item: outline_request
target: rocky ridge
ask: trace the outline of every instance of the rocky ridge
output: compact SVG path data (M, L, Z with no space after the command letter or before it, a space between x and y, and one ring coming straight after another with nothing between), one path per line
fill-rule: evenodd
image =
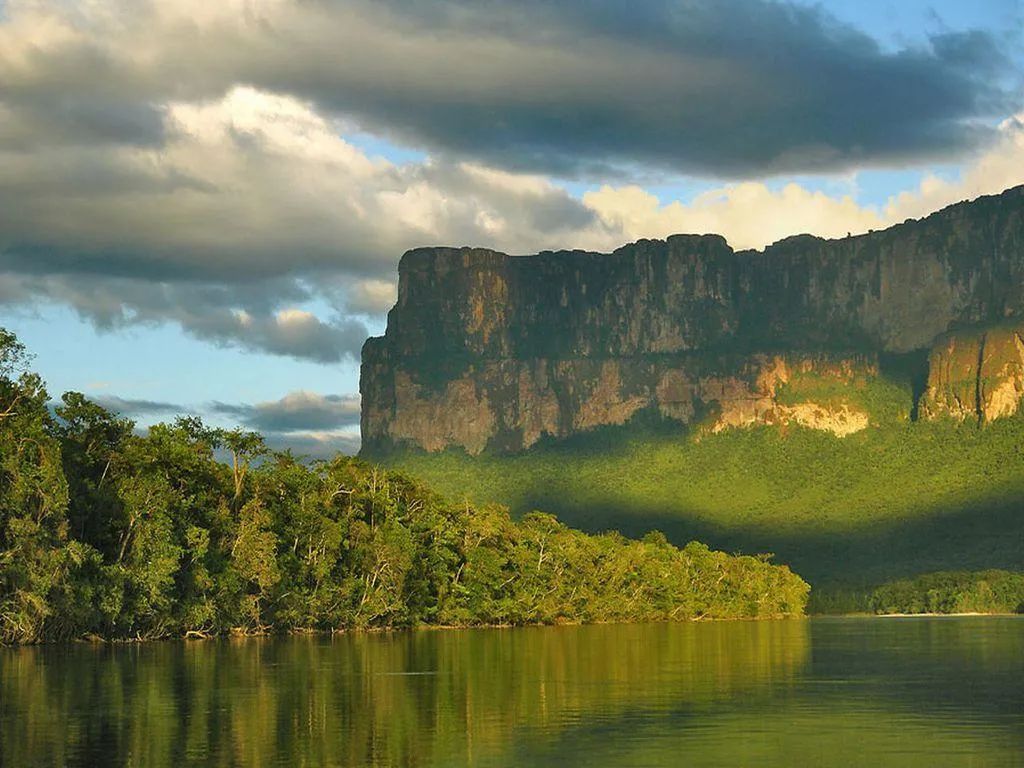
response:
M400 263L398 302L389 314L387 332L364 345L361 377L363 442L369 452L407 445L432 451L458 446L470 453L522 450L546 437L560 439L601 426L623 424L645 412L710 431L756 424L797 424L845 436L888 417L873 411L871 393L886 380L892 360L915 365L923 385L908 393L904 416L994 419L1017 412L1024 388L1024 190L1016 188L878 232L834 241L799 235L759 251L733 251L722 237L683 235L634 243L607 254L572 251L521 257L480 249L428 248L407 252Z

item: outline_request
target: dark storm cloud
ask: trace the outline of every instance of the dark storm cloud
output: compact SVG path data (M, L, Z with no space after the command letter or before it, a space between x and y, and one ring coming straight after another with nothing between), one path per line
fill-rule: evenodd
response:
M265 73L272 85L298 91L338 111L356 113L370 126L413 142L481 158L493 164L558 173L581 173L637 165L729 177L843 169L856 164L906 162L975 147L991 135L976 119L1008 114L1017 104L1000 72L1013 72L997 38L984 31L936 34L920 47L889 51L869 36L836 20L821 8L757 0L573 0L506 3L453 0L428 3L394 0L371 5L356 2L316 4L328 20L344 9L360 32L337 56L335 69L313 76L316 46L276 73Z
M118 26L98 21L54 50L34 49L12 73L8 90L20 99L44 95L43 102L83 110L83 133L104 137L123 129L129 140L145 143L156 136L150 105L168 100L215 98L237 83L301 96L369 128L424 146L505 166L559 173L581 173L640 166L729 177L843 169L855 164L904 162L972 148L992 134L977 120L1013 113L1020 79L1003 49L1006 40L989 31L939 32L917 45L893 50L815 6L764 0L530 0L320 0L227 6L220 14L184 3L176 14L161 3L106 2L117 10ZM138 105L110 125L107 110L86 107L95 100Z
M360 414L360 401L357 395L324 395L303 391L291 392L279 400L251 405L245 404L213 403L210 410L218 415L237 418L246 426L263 432L274 433L305 431L325 431L359 424Z

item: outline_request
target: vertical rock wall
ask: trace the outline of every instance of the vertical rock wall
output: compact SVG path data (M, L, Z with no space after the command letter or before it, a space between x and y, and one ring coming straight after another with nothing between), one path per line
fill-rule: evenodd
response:
M368 341L362 353L363 441L369 451L405 444L433 451L456 446L471 452L523 449L547 435L556 439L605 425L622 424L644 411L689 424L701 419L714 429L756 423L798 423L844 435L868 425L872 416L851 402L779 401L777 389L794 370L818 377L830 392L849 381L877 378L879 356L932 348L927 389L919 411L924 415L993 418L1015 412L1020 399L1020 360L1014 323L1024 309L1024 187L872 234L831 241L806 236L791 237L760 252L734 252L720 236L673 236L664 241L643 240L608 254L552 251L522 258L480 249L429 248L409 251L400 263L398 302L389 315L386 336ZM992 355L976 354L980 344Z

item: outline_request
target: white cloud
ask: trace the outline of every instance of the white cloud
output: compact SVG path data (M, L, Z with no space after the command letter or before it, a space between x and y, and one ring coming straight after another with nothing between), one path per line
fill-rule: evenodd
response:
M722 233L734 248L757 248L796 233L809 233L825 237L835 237L882 226L882 220L876 212L860 207L851 197L835 198L790 183L776 192L762 183L749 182L724 187L703 193L686 205L676 201L663 206L652 194L634 186L617 188L605 187L585 195L584 203L597 213L606 225L621 232L629 239L644 237L662 238L675 233Z
M247 426L269 433L307 432L321 430L329 430L358 425L360 416L360 399L358 395L325 395L304 390L289 392L279 400L256 403L252 405L242 404L212 403L211 410L216 414L240 419Z
M397 284L393 281L369 279L356 282L349 287L346 307L349 311L360 314L377 315L387 312L395 303L397 299Z
M278 400L251 404L231 404L214 402L206 409L217 417L238 420L247 427L262 432L269 446L277 450L288 449L299 455L325 459L337 453L357 453L360 441L358 427L360 415L360 400L358 395L328 395L302 390L288 393Z
M1000 140L997 145L966 166L960 177L954 180L945 180L933 175L927 176L916 190L903 192L893 196L886 207L886 214L889 221L894 223L909 218L917 218L950 204L988 194L995 194L1024 182L1024 112L1005 120L1000 126Z
M995 194L1024 182L1024 114L1002 123L999 139L990 149L966 165L958 179L950 181L933 176L926 177L918 188L894 195L884 207L861 206L851 196L835 197L791 183L775 191L760 181L727 185L702 193L686 204L676 201L662 205L654 195L637 186L604 187L584 195L584 204L597 214L607 229L628 240L644 237L662 238L675 233L722 234L735 249L761 248L789 235L810 234L828 238L862 233L929 214L949 204L987 194Z

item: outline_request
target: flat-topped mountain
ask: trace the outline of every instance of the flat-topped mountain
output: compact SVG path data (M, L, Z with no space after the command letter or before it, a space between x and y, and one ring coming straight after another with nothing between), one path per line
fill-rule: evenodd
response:
M761 251L734 251L722 237L682 235L633 243L608 254L568 251L519 256L472 248L422 248L405 253L399 266L399 292L384 337L369 339L364 346L361 377L363 445L369 453L402 446L434 451L456 446L469 452L521 450L545 437L560 438L605 425L619 425L645 412L714 431L758 423L799 424L845 436L888 418L952 417L985 421L1016 412L1024 391L1024 186L953 206L930 216L860 236L826 240L804 235L785 239ZM881 412L872 395L893 369L913 380L913 396L901 413Z

